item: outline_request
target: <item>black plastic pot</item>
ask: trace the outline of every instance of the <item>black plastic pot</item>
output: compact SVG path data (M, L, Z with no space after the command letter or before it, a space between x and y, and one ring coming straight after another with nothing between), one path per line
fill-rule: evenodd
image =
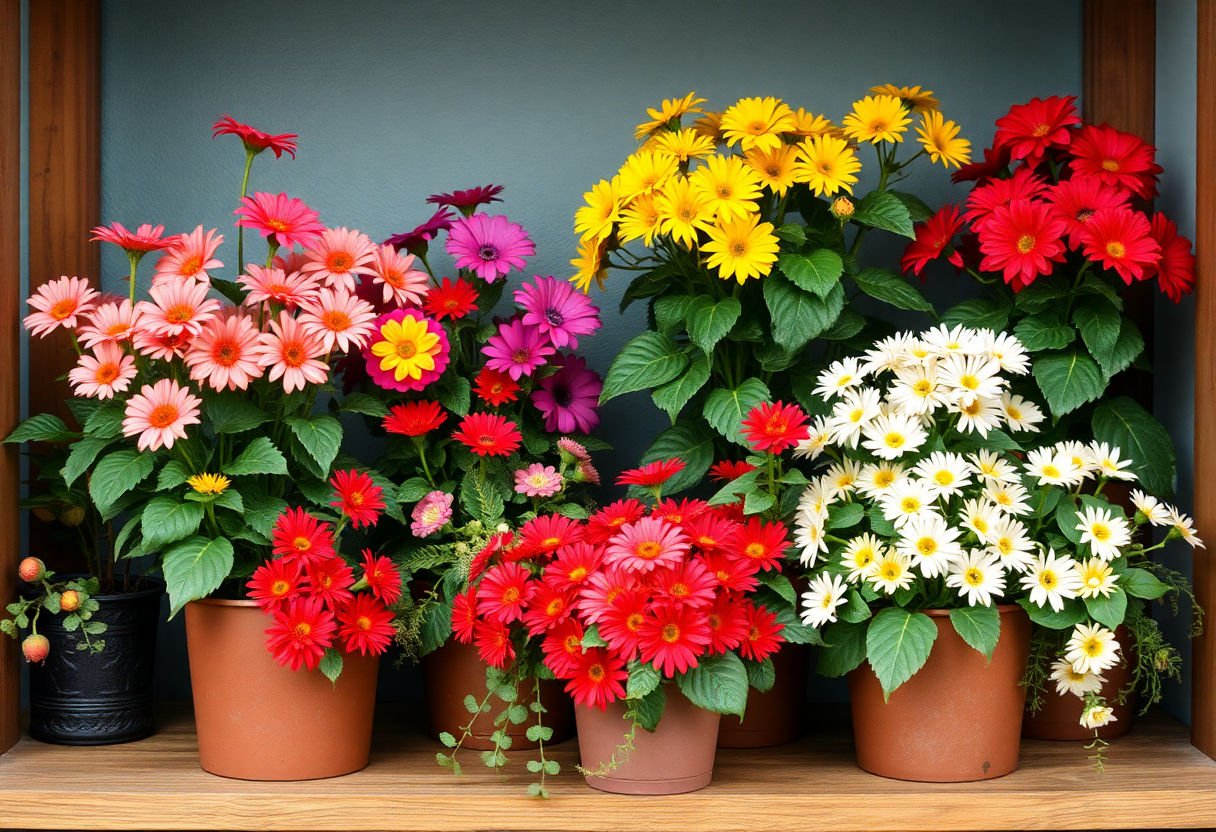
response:
M30 664L30 737L49 743L80 746L117 744L146 738L155 732L152 709L154 666L161 600L165 587L161 580L144 578L142 584L147 588L125 594L92 596L100 605L92 620L107 623L104 650L96 654L75 649L80 633L67 632L62 626L62 617L42 613L38 631L49 639L52 651L44 664Z

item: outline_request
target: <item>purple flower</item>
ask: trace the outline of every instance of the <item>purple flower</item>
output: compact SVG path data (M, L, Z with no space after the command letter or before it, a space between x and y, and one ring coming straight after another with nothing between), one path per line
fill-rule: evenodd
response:
M384 244L391 245L398 251L405 249L415 255L427 253L429 241L433 239L438 232L448 230L452 227L453 215L447 208L439 208L432 217L422 224L409 231L394 235L385 240Z
M598 309L586 295L576 291L569 282L558 280L552 276L535 276L533 283L524 285L514 293L515 302L526 311L522 319L525 324L537 326L556 348L578 349L577 336L591 334L601 326Z
M415 506L411 514L411 531L416 537L424 538L440 530L452 518L452 508L453 498L451 494L437 490L426 494Z
M525 265L525 257L535 254L535 246L523 228L500 215L475 214L458 220L451 228L446 242L446 250L456 259L455 266L459 269L469 269L488 282L493 282L513 269L522 269Z
M478 206L501 200L496 196L503 191L503 186L493 185L487 185L431 195L425 199L427 203L453 207L458 209L466 216L470 215Z
M541 380L532 394L532 402L545 417L545 431L567 433L589 433L600 423L596 408L603 385L598 373L587 368L585 359L574 356L563 356L561 368L555 373Z
M555 353L554 349L536 327L526 325L517 318L500 325L497 332L480 351L488 358L485 366L493 370L506 373L517 382L521 376L531 376L536 369L546 363L547 358Z

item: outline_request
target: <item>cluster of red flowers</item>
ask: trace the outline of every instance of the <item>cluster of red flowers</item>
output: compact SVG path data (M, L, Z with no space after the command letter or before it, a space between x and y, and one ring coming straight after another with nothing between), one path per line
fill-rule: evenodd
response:
M302 508L287 509L278 517L271 535L273 558L257 568L247 584L249 597L274 618L272 626L266 630L268 648L280 663L295 670L302 666L311 670L318 666L327 649L341 647L348 653L380 655L388 648L394 634L393 615L388 608L400 599L403 579L391 560L365 549L362 553L361 576L356 582L354 570L338 552L334 539L341 529L317 519ZM353 526L375 525L384 507L381 491L364 472L338 471L330 482L336 490L333 504Z
M951 204L917 227L915 241L907 247L902 259L903 270L920 275L927 263L944 255L957 269L968 265L999 274L1016 291L1029 285L1038 277L1048 275L1073 252L1101 268L1114 271L1127 284L1156 277L1163 292L1176 302L1194 286L1194 259L1191 244L1165 215L1148 211L1142 203L1155 195L1161 167L1154 162L1155 148L1133 135L1106 125L1085 124L1076 112L1073 97L1050 97L1016 105L998 121L992 148L984 150L984 160L964 167L954 174L955 181L976 181L963 212Z
M624 697L629 662L637 660L651 665L669 679L697 667L700 659L733 651L748 660L762 661L778 649L783 640L777 616L749 596L759 585L758 572L781 569L780 559L789 545L784 525L742 516L741 505L713 507L700 500L664 500L649 509L638 500L622 499L602 509L583 522L556 515L542 515L523 525L517 538L508 533L495 537L470 566L470 589L455 599L452 618L456 640L476 645L484 662L504 668L531 639L538 642L545 665L562 680L576 703L601 708ZM598 633L600 646L583 646L590 629Z

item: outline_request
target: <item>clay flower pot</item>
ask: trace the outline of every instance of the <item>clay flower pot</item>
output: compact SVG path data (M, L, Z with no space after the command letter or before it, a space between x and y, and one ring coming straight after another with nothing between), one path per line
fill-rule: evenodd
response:
M773 657L776 674L774 688L762 693L754 690L749 692L747 710L743 721L732 715L723 715L717 742L719 748L758 748L782 745L796 740L802 732L808 686L811 650L809 646L785 644Z
M444 731L459 739L462 735L461 727L467 724L472 716L464 705L465 696L472 695L480 702L486 692L486 664L481 660L475 647L450 640L439 649L423 657L421 661L431 736L436 739ZM553 729L553 737L546 742L554 744L570 739L574 730L573 705L560 683L546 681L541 683L541 700L547 711L544 715L544 724ZM494 732L493 719L503 704L495 697L490 711L478 717L470 737L464 740L464 747L476 750L489 750L495 747L490 737ZM526 731L535 721L530 719L521 724L506 723L502 728L512 740L512 749L532 749L538 744L527 739ZM531 680L518 686L517 701L523 704L531 702L534 696Z
M694 706L672 684L666 688L666 707L655 732L651 733L639 728L636 733L633 750L624 755L617 766L600 776L587 776L586 783L597 790L619 794L646 795L670 795L694 791L709 785L712 777L720 715ZM624 717L625 705L619 701L608 705L605 711L583 706L575 707L581 765L595 771L611 759L632 724Z
M849 675L857 764L868 772L895 779L929 782L961 782L997 778L1017 769L1025 690L1020 684L1028 661L1031 624L1023 609L1015 605L998 606L1002 632L990 663L955 633L947 610L925 610L939 629L927 663L884 702L880 684L867 662Z
M1022 733L1025 738L1058 741L1088 741L1094 739L1094 730L1082 727L1079 721L1084 709L1084 700L1070 693L1057 694L1054 682L1048 680L1039 710L1032 712L1028 709L1025 714ZM1130 633L1122 624L1116 631L1116 638L1125 651L1125 662L1108 669L1101 674L1107 679L1100 692L1113 709L1116 720L1097 730L1097 736L1104 740L1111 740L1126 735L1133 725L1137 708L1137 698L1133 693L1123 705L1118 702L1119 692L1130 683L1135 656L1131 649Z
M318 671L293 671L280 665L264 646L270 618L250 600L204 600L186 605L187 640L201 768L215 775L246 780L284 781L329 778L366 768L369 757L379 658L345 654L343 673L334 685Z

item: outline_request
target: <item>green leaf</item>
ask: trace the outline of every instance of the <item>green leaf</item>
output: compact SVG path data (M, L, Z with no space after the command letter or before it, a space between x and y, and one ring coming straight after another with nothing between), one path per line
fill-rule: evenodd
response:
M888 192L880 191L871 191L857 205L852 220L860 224L889 231L913 239L915 234L909 209L899 198Z
M457 744L456 738L449 732L444 731L439 734L439 740L445 747L454 748Z
M749 492L745 495L744 502L744 513L749 516L763 513L771 508L776 504L776 500L774 496L767 492L758 490Z
M327 648L319 663L319 668L322 673L331 683L335 683L341 674L343 669L343 658L341 654L333 648Z
M285 457L267 437L257 437L244 449L236 459L223 468L224 473L233 476L256 475L287 475L288 471Z
M192 473L180 460L169 460L159 473L155 490L160 491L176 488L186 483Z
M772 658L768 657L761 662L756 662L748 660L744 661L750 687L760 692L766 692L771 690L776 680L776 673Z
M398 487L396 496L399 503L415 503L422 499L424 496L435 489L423 477L412 477L404 482Z
M1119 578L1118 584L1128 596L1149 600L1155 600L1160 598L1168 591L1169 587L1146 570L1138 568L1128 568Z
M848 593L847 603L839 609L838 616L841 621L852 623L858 623L863 622L870 618L872 612L868 603L857 588Z
M1053 310L1024 318L1014 327L1014 333L1027 349L1032 352L1065 348L1075 340L1076 332L1073 327L1062 321L1060 315Z
M958 608L950 610L950 620L956 632L969 645L990 660L999 640L1000 632L1000 615L994 606L973 606L971 607Z
M503 497L488 475L484 477L482 469L475 467L466 472L461 482L459 493L461 504L468 513L488 527L496 523L503 516L504 506Z
M666 699L664 687L660 685L640 699L630 701L632 715L645 730L652 732L657 728L665 709Z
M803 226L796 224L785 224L775 229L774 234L780 239L798 246L805 244L807 238L805 230Z
M640 459L641 464L677 457L684 461L685 467L664 484L663 491L664 495L672 495L699 484L703 479L714 461L713 434L701 421L689 415L678 420L676 424L661 432Z
M859 523L864 516L866 510L860 503L846 503L835 506L830 509L826 528L832 530L849 528Z
M899 607L889 607L880 611L869 625L866 641L866 656L879 681L886 697L916 673L927 661L938 631L932 619L922 613L911 613Z
M626 685L626 699L640 699L648 695L661 685L662 677L658 670L654 668L652 664L638 661L633 661L629 668L629 673Z
M719 388L712 391L706 399L703 411L703 415L708 424L720 434L730 440L747 448L747 443L742 432L742 422L752 408L759 404L770 400L771 394L766 385L757 378L748 378L736 388Z
M91 413L86 420L83 428L85 436L100 439L114 439L122 434L122 426L125 416L125 408L115 405L103 405Z
M242 395L234 393L227 393L208 400L205 405L206 415L216 434L235 434L254 429L271 420L263 409L249 401Z
M584 632L581 644L583 648L608 647L608 643L603 639L598 630L598 627L594 625L589 625Z
M829 678L842 677L860 665L866 659L866 637L868 622L847 622L841 621L824 628L823 633L824 646L819 652L817 667L819 674Z
M646 332L628 341L613 361L606 376L600 399L603 403L624 394L663 385L679 376L688 364L687 355L665 334L654 332Z
M731 651L722 655L702 658L698 666L677 677L677 684L680 690L692 704L716 713L736 715L742 719L745 714L749 684L747 671L741 659Z
M829 249L820 249L808 254L784 254L778 258L778 268L796 286L821 298L825 297L838 285L843 269L843 263L839 254Z
M389 408L387 404L377 397L363 393L355 392L345 396L340 407L340 411L346 413L355 413L381 419L389 415Z
M1159 421L1131 398L1122 396L1098 405L1093 414L1091 424L1095 439L1117 447L1133 461L1130 468L1138 477L1147 492L1169 498L1174 492L1175 468L1175 451L1169 435Z
M1108 597L1099 595L1084 599L1084 604L1091 618L1113 630L1124 622L1128 603L1127 594L1121 589L1117 587Z
M1081 533L1076 527L1078 523L1077 516L1078 509L1075 499L1070 496L1064 496L1059 499L1055 511L1055 522L1059 530L1072 544L1077 545L1080 541Z
M852 278L862 292L899 309L927 312L931 314L935 312L934 307L908 279L892 271L876 268L870 268L864 270Z
M788 577L777 571L764 571L756 574L760 583L771 589L786 602L791 605L797 605L797 593Z
M1049 607L1041 607L1030 602L1028 598L1023 598L1016 601L1028 614L1032 622L1048 629L1057 630L1064 630L1073 628L1087 618L1087 611L1083 603L1078 600L1069 600L1064 602L1060 611L1055 611Z
M914 223L918 222L922 222L933 216L935 212L924 201L912 194L892 190L887 192L898 199L908 209L911 219Z
M290 418L286 420L294 435L323 473L328 473L341 446L343 437L343 429L341 423L332 416L319 415L308 418Z
M64 422L59 417L52 414L43 413L32 416L19 424L3 441L7 444L13 444L29 442L66 442L76 439L79 435L69 430Z
M819 338L829 340L846 340L852 338L862 331L866 324L865 318L853 310L847 308L842 311L835 324L827 330L820 334Z
M716 346L730 331L740 317L742 309L739 299L732 297L726 297L716 302L708 297L702 295L695 298L687 311L686 324L690 340L707 354L711 354Z
M93 464L99 454L111 443L112 439L90 438L84 438L73 443L61 472L66 484L70 487Z
M832 326L836 321L844 307L844 291L838 281L824 299L802 290L779 274L772 274L764 281L762 290L772 321L772 338L788 351L798 350Z
M684 327L688 311L695 301L697 297L688 295L669 295L657 299L654 303L653 309L656 325L659 331L670 334Z
M441 405L458 416L468 416L472 403L471 385L467 378L460 377L451 377L437 388L437 397Z
M89 492L97 509L103 512L152 473L154 465L154 455L129 449L124 449L108 454L97 463L89 482Z
M953 327L960 324L973 328L986 328L998 331L1005 329L1009 318L1009 311L1007 306L985 299L972 299L960 303L940 315L940 322Z
M246 498L244 508L244 517L247 524L256 531L261 534L269 537L278 518L288 507L287 502L280 498L272 496L255 496Z
M1053 352L1042 354L1033 361L1033 372L1039 387L1046 399L1053 415L1062 416L1095 399L1104 392L1106 384L1100 369L1093 359L1081 351L1074 349L1061 352Z
M695 352L691 357L687 369L677 378L653 390L652 398L656 406L667 413L670 419L674 421L688 401L703 387L710 377L710 364L707 356L701 352Z
M198 502L183 502L169 495L162 495L154 498L147 503L142 515L144 548L148 551L157 551L167 544L172 543L194 534L198 529L204 515L204 507Z
M233 545L224 537L212 539L197 535L176 544L165 552L163 560L163 570L171 605L171 617L176 615L188 602L206 597L217 589L230 573L234 562Z
M1140 355L1144 349L1143 337L1133 321L1129 318L1122 318L1118 337L1114 344L1109 350L1095 351L1093 354L1108 379L1130 366Z
M245 510L242 495L234 488L229 488L219 494L213 496L210 500L214 506L229 509L242 515ZM202 502L208 502L207 498L199 501Z

